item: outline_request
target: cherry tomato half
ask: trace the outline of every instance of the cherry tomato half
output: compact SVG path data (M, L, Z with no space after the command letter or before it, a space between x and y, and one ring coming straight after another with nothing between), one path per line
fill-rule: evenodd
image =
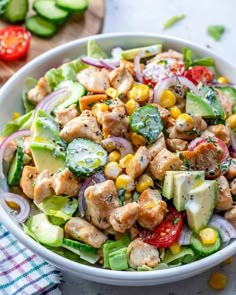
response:
M5 61L13 61L21 58L26 55L29 49L31 36L29 32L24 28L19 26L9 26L0 30L0 59L1 59Z
M158 248L168 248L178 240L183 227L183 221L182 214L172 207L168 208L168 210L169 210L161 224L157 226L154 232L150 232L146 231L141 232L140 236L144 241L145 242Z
M185 76L190 80L196 85L200 82L204 83L202 84L207 84L212 82L214 78L214 76L213 74L207 67L203 66L193 66L185 72Z

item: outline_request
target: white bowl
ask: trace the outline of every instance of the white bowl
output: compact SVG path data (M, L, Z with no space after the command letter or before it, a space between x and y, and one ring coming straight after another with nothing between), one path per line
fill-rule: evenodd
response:
M163 43L165 49L170 48L181 51L183 47L187 47L191 49L195 55L202 57L210 56L214 58L218 70L223 76L227 76L230 81L236 84L236 69L231 64L207 49L192 43L175 38L153 34L142 33L138 34L121 33L119 34L108 34L89 37L74 41L51 50L37 58L25 66L20 70L4 85L0 91L0 125L3 129L3 125L10 120L14 111L21 111L21 91L25 78L29 76L37 78L41 77L47 70L60 64L66 59L73 59L85 53L87 41L91 38L95 40L104 48L109 52L114 47L119 46L123 48L131 48L159 43ZM135 286L156 285L181 280L193 276L206 270L218 264L236 252L236 241L214 254L201 260L185 265L169 269L143 272L112 271L92 266L88 266L77 263L64 258L48 250L26 235L14 221L14 220L0 204L0 219L12 234L25 246L59 268L73 273L81 278L102 283L117 285Z

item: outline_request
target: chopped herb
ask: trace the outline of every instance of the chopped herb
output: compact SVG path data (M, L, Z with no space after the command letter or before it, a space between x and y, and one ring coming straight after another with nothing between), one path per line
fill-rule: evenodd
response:
M173 25L186 17L184 14L182 14L180 15L171 17L170 19L166 21L163 27L165 29L167 29L173 26Z
M225 27L221 25L210 25L209 27L208 25L207 31L208 35L214 39L215 41L219 41L221 37L225 31Z
M177 216L173 221L174 224L177 224L180 220L179 216L178 218Z
M135 190L132 196L132 198L133 202L137 201L139 199L140 195L141 194L136 191Z
M125 195L126 189L125 188L121 188L120 190L119 188L118 194L119 200L121 205L124 205Z
M109 195L106 201L109 203L112 201L113 195L111 195L113 194Z
M112 104L112 100L107 100L106 99L105 104L109 106L110 105Z

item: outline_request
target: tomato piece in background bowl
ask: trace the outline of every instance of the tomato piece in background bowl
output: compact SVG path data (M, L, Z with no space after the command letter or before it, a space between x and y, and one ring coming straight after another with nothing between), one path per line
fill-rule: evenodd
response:
M144 231L140 233L140 237L147 243L158 248L167 248L174 244L179 238L183 227L183 219L182 214L172 207L168 207L168 212L163 220L160 225L157 226L153 232Z
M17 60L25 56L29 50L30 44L31 35L29 31L24 28L20 26L8 26L1 29L0 30L0 59L4 60L5 61L12 61Z

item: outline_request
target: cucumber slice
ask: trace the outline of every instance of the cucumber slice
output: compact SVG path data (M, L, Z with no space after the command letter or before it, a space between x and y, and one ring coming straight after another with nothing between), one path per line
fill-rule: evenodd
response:
M84 12L88 7L88 0L56 0L56 5L66 10L73 12Z
M107 152L103 149L101 145L87 139L74 139L68 146L66 154L66 163L67 167L71 170L71 172L80 177L86 177L90 176L100 169L106 164L107 160Z
M222 240L217 230L217 235L216 242L212 245L203 245L200 238L197 234L192 234L190 242L190 246L195 253L198 258L203 258L208 256L216 252L220 249L222 245Z
M141 107L133 113L130 117L129 123L132 130L140 135L141 135L147 140L148 144L150 144L155 141L163 129L163 123L160 117L160 114L157 108L151 105L148 104L142 107Z
M15 156L13 160L9 169L8 176L8 184L12 186L17 185L18 185L19 181L20 180L23 168L23 159L24 155L23 148L19 146L18 147Z
M19 21L24 21L27 14L29 5L28 0L11 0L9 1L8 1L5 7L5 11L3 15L6 20L12 23L21 22Z
M96 263L100 257L97 253L97 249L94 248L88 245L69 239L64 239L63 242L63 247L80 256L80 258L85 260L92 264Z
M26 21L26 28L32 33L38 36L46 38L53 36L56 33L57 29L56 25L52 23L37 15L36 15L29 17Z
M69 14L69 12L61 8L56 6L56 2L54 1L42 0L38 0L33 3L33 8L37 13L40 16L51 22L56 23L61 23L65 21Z

